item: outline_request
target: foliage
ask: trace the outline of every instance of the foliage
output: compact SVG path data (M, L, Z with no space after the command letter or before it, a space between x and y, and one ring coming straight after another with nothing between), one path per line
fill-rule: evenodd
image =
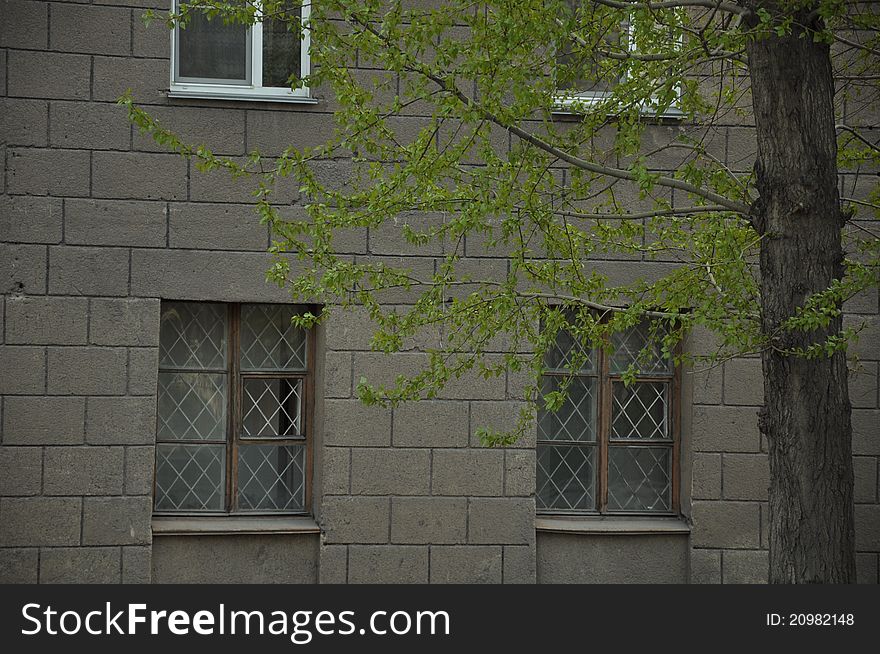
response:
M815 295L775 333L762 333L756 257L761 238L749 219L756 194L751 166L733 168L725 163L722 126L751 124L746 40L787 33L831 44L839 105L870 107L877 99L880 13L873 4L836 0L736 4L719 0L543 0L449 0L427 8L399 0L323 0L310 8L312 77L292 84L306 84L336 98L335 137L319 148L287 148L279 158L253 153L244 162L214 156L208 148L188 146L125 96L132 120L157 140L208 169L223 167L235 175L258 176L257 209L272 229L275 260L268 276L300 300L326 303L328 310L363 305L378 326L372 345L384 353L402 349L427 332L435 334L423 372L384 388L360 381L357 392L366 403L390 403L435 395L445 383L470 371L489 378L510 371L539 376L545 352L561 329L606 348L611 334L649 317L664 351L680 360L714 365L728 357L778 347L785 330L815 331L841 312L842 302L878 282L878 180L874 173L858 176L856 197L843 199L849 220L843 231L848 253L845 276L826 291ZM394 225L412 246L444 248L430 272L405 269L392 257L354 258L337 253L333 242L346 230ZM858 125L842 122L838 125L840 171L874 171L880 161L880 149ZM253 2L197 0L162 18L172 25L198 10L223 21L249 22L261 19ZM307 218L292 221L274 201L274 182L290 175L298 180ZM686 333L705 329L716 334L717 351L697 357L675 348ZM816 357L845 349L856 330L849 329L788 355ZM293 30L301 29L299 17L283 0L263 0L262 15L287 17ZM635 260L657 262L658 274L644 280L620 271L646 268L614 264ZM316 164L334 159L347 179L327 181ZM531 419L540 392L534 382L525 391L532 403L521 415L520 432ZM464 251L504 262L480 271ZM510 443L517 435L481 431L487 443ZM412 304L388 304L406 290ZM543 400L550 410L562 400L553 394ZM586 98L582 91L591 86L604 91Z

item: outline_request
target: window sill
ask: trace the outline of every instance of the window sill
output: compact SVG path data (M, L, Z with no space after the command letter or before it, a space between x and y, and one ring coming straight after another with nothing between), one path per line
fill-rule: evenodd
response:
M281 89L245 87L230 85L172 84L166 95L171 98L186 98L247 101L275 102L309 104L318 104L318 100L308 95L308 89L302 89L296 92L289 90Z
M580 516L565 517L558 516L538 516L535 521L535 527L537 532L609 535L642 535L675 534L686 535L690 533L690 527L682 518L676 517Z
M558 96L554 100L554 104L550 111L554 117L577 117L589 112L606 100L602 96L591 97L582 97L578 98ZM659 114L647 106L642 106L641 115L646 119L674 121L680 121L684 119L684 114L681 110L674 106ZM607 111L606 116L613 117L618 115L613 111Z
M209 516L203 517L162 517L152 518L152 532L154 536L208 535L265 535L288 534L320 534L320 528L311 516L263 516L241 517Z

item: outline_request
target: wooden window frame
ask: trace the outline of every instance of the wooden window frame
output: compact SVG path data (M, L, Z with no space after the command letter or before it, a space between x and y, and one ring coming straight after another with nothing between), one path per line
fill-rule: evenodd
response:
M670 374L636 375L634 383L661 382L668 385L669 392L667 416L668 439L612 438L613 383L622 381L622 374L611 372L610 354L602 347L592 349L595 362L594 372L574 372L558 370L546 370L541 373L545 377L596 379L596 441L568 441L536 439L536 446L590 447L595 449L596 460L594 481L595 509L583 509L537 508L536 514L540 516L628 516L667 517L680 515L681 414L680 406L681 390L681 367L673 364ZM670 496L670 511L644 511L608 510L609 446L639 446L640 447L662 446L671 447ZM680 344L674 352L674 356L680 353Z
M227 366L223 369L185 369L159 366L159 372L192 372L222 374L227 378L227 397L226 438L189 441L159 439L157 430L156 444L182 445L224 445L226 454L224 501L224 510L156 510L154 506L152 515L162 517L191 517L206 516L251 517L264 515L275 516L307 516L312 514L312 503L316 337L314 329L306 330L306 365L304 371L241 371L240 351L241 337L241 306L267 304L258 302L252 303L195 302L183 301L189 304L217 304L226 306ZM304 489L302 510L241 510L238 506L238 452L241 444L285 446L301 444L304 448ZM297 438L281 437L242 437L242 394L245 379L301 379L302 393L300 419L302 436ZM297 311L315 310L313 307L302 305L278 305L267 303L271 306L295 307ZM157 484L157 469L154 454L153 487L154 503ZM157 406L157 424L159 419Z

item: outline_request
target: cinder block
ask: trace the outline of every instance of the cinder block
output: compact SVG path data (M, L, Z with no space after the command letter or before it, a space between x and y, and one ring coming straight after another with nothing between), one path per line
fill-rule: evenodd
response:
M395 447L466 447L469 439L468 428L468 406L466 402L422 400L400 404L394 411L394 428L393 443Z
M47 3L16 0L4 0L0 6L0 12L6 17L0 26L0 47L7 48L44 49L47 45L48 31L48 7Z
M93 71L93 101L114 102L130 88L134 100L140 104L161 104L167 101L166 93L169 86L169 63L167 59L153 59L122 57L107 57L95 56ZM88 85L86 87L86 98L88 98ZM89 57L83 57L87 62Z
M57 50L80 53L129 55L131 47L131 11L126 8L106 7L72 4L62 4L53 8L50 30L50 47ZM102 38L95 38L100 34Z
M324 495L349 495L350 469L350 452L349 448L326 447L322 449L321 471L321 490Z
M853 446L853 453L859 455L880 455L880 410L853 409L852 414Z
M353 351L357 350L364 351L370 351L372 338L377 326L370 318L367 310L361 307L341 308L334 308L331 319L325 323L325 339L326 347L331 350Z
M37 245L20 245L0 244L0 290L5 294L40 294L46 292L46 247Z
M57 498L35 497L33 498L0 498L0 514L3 518L0 522L0 547L31 546L53 546L76 545L80 541L81 498Z
M499 496L503 494L502 482L504 466L503 451L482 449L463 449L459 450L435 450L433 460L432 490L434 494L464 496Z
M150 107L150 113L161 125L171 128L182 142L194 146L204 145L216 155L233 156L245 154L245 111L229 107L221 109L207 108L203 106ZM168 152L167 146L158 144L148 135L142 135L137 129L134 134L133 149L138 150ZM167 40L165 47L169 48Z
M435 546L431 548L431 583L482 584L496 584L502 581L503 559L501 546Z
M151 524L152 502L150 496L142 497L88 497L83 499L83 545L149 545L151 541Z
M849 396L852 406L858 408L878 408L878 363L862 361L855 370L851 369L848 379Z
M853 328L859 330L857 341L848 348L848 354L857 356L860 360L880 360L880 317L875 316L844 316L844 328Z
M391 519L391 541L395 543L410 544L457 544L466 542L467 530L467 500L463 498L447 498L432 497L428 498L392 498Z
M142 12L135 12L132 30L132 54L136 57L163 58L169 57L170 49L170 37L168 27L161 21L155 20L147 24L142 18Z
M723 371L722 366L708 367L705 366L692 372L693 394L693 404L704 405L722 404L723 395Z
M690 583L699 584L721 584L721 550L694 549L690 549Z
M0 128L0 139L4 139L8 146L46 147L47 143L48 121L48 102L37 100L5 98L0 101L0 109L4 116L4 122Z
M722 564L723 583L728 584L768 584L768 573L769 560L767 551L746 551L724 550L722 556Z
M730 405L744 405L759 406L763 405L763 380L760 359L734 359L724 364L724 403Z
M390 503L389 498L377 497L325 497L323 502L321 520L324 531L324 542L329 544L336 543L387 543L389 537Z
M62 235L62 200L54 198L23 196L1 196L0 201L0 232L5 240L15 242L40 243L60 243Z
M128 352L128 382L127 391L129 395L142 395L155 396L157 392L158 354L158 348L130 348Z
M132 295L146 297L164 297L182 300L206 300L230 302L289 302L290 297L287 291L265 281L265 274L271 264L271 256L263 252L218 252L191 250L134 249L132 253ZM294 261L292 274L297 274L297 266Z
M708 452L716 451L731 452L751 452L756 453L760 451L760 436L757 425L757 409L753 407L702 406L694 408L693 421L693 445L695 451Z
M324 360L323 397L328 398L350 398L352 394L352 354L344 352L325 351Z
M48 349L48 393L55 395L123 395L126 389L126 350L122 348L88 347L67 347L63 348L52 347Z
M90 84L90 57L83 55L23 50L10 50L8 54L8 63L7 92L10 97L75 99L89 100Z
M519 496L530 497L534 496L536 480L536 455L535 450L520 450L508 449L504 451L505 459L504 492L505 496Z
M378 226L369 228L370 252L374 254L397 255L443 255L446 239L435 236L429 239L427 243L414 244L407 240L405 230L411 230L417 234L430 234L441 227L450 220L452 214L416 212L408 212L402 215L390 217Z
M735 502L695 501L692 508L693 529L691 538L693 546L703 548L757 549L760 545L759 504L755 502Z
M428 582L428 548L424 546L409 546L387 545L376 546L364 545L352 545L349 549L349 583L390 583L399 584Z
M217 169L204 172L195 169L190 180L190 200L197 202L224 202L244 204L252 203L256 200L253 194L259 185L260 177L251 175L233 178L227 170ZM274 201L287 203L288 199L273 194ZM288 201L293 202L297 200L299 196L298 189ZM244 164L244 159L233 159L240 164Z
M54 102L51 106L50 116L51 134L51 145L63 148L80 148L94 150L129 150L131 138L131 127L127 114L126 108L115 104L89 102L91 103Z
M0 496L28 496L40 494L42 481L42 448L34 447L12 447L7 444L0 449Z
M128 546L122 548L122 583L141 584L147 584L151 582L151 547Z
M36 584L38 580L38 548L22 548L18 549L4 548L0 550L0 584Z
M40 344L73 345L85 344L87 340L88 324L88 300L81 298L38 296L11 296L7 300L6 342L12 344L23 344L36 345Z
M724 454L724 497L728 499L749 500L767 500L769 485L769 465L767 456L763 454Z
M358 400L326 400L324 408L324 443L328 445L349 446L386 446L391 444L391 410L375 406L366 406Z
M156 299L105 299L97 298L92 300L91 307L90 340L92 344L114 346L159 346L159 322L160 302Z
M329 114L323 113L311 113L303 111L267 111L262 109L257 111L248 111L247 122L247 141L249 150L258 150L262 155L279 156L285 148L292 146L299 149L318 146L328 141L333 137L334 125L333 120L328 120Z
M481 446L480 440L477 436L477 431L482 428L497 432L512 433L516 431L521 409L526 405L524 403L508 400L503 401L470 401L470 443L473 448ZM530 427L516 442L516 447L530 448L535 446L536 436L536 424L533 420Z
M535 505L534 499L507 498L477 498L470 500L469 519L469 543L478 544L533 545L535 537L534 523Z
M86 440L90 444L112 445L131 444L140 445L155 442L156 424L156 399L150 395L142 397L88 397L88 405L86 431Z
M0 346L0 370L4 370L4 374L0 376L0 394L9 395L36 394L45 392L46 361L44 348L20 346Z
M65 203L65 238L67 243L74 245L96 245L150 247L164 247L166 240L166 203L157 201L128 201L112 200L68 199Z
M351 469L351 485L353 494L378 495L428 495L430 486L430 453L426 450L420 449L353 448L352 452Z
M531 546L504 546L503 580L505 584L536 584L536 547Z
M89 195L89 152L82 150L61 150L31 148L9 150L7 160L8 191L12 194L65 196L82 197Z
M49 495L120 495L123 491L124 459L124 447L54 447L46 449L44 467L44 494Z
M854 493L854 501L860 503L876 503L877 499L878 459L874 457L867 457L855 456L853 460L855 482Z
M730 127L728 130L728 137L727 160L728 167L737 172L745 172L752 171L756 158L756 132L754 128L742 127Z
M318 583L323 584L344 584L347 580L347 575L348 547L345 545L322 545L320 548L319 572Z
M3 429L4 443L8 445L70 445L83 443L84 439L83 431L85 399L80 397L15 397L11 396L4 399Z
M171 206L169 218L169 247L182 248L224 250L244 250L265 251L268 246L268 231L266 226L260 224L260 218L253 205L240 205L197 203L176 203Z
M862 584L869 584L874 585L880 583L880 579L878 579L878 555L872 552L870 553L856 553L856 567L857 583Z
M187 162L181 155L152 153L103 151L93 153L92 174L92 190L95 197L104 198L151 200L179 200L186 199L187 189Z
M128 251L120 248L90 248L67 246L56 246L49 249L49 293L61 295L90 295L123 296L127 294L129 277Z
M722 486L721 481L722 477L721 454L694 453L693 462L693 478L692 495L694 499L720 499Z
M880 504L864 504L855 506L855 525L856 549L863 552L880 550Z
M146 447L127 447L125 458L125 486L124 491L126 495L148 495L152 497L154 480L155 458L155 450L153 446Z
M93 583L100 584L119 583L121 571L121 553L119 547L79 547L75 548L61 548L45 549L41 552L40 565L40 583Z

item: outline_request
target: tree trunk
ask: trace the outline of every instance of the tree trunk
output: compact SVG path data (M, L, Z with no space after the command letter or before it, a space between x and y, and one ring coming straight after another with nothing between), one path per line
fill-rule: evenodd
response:
M762 328L777 349L766 350L762 357L765 401L758 424L768 443L770 472L769 509L770 583L851 583L855 579L853 479L851 448L851 415L844 353L812 359L784 355L779 349L805 347L841 330L841 318L833 319L828 328L811 333L798 332L777 334L778 327L812 294L824 290L843 273L842 229L843 221L837 185L837 156L830 49L827 44L814 42L811 34L795 30L792 35L755 40L747 45L757 136L756 178L759 195L751 217L762 238L760 252ZM807 21L808 8L799 18Z

